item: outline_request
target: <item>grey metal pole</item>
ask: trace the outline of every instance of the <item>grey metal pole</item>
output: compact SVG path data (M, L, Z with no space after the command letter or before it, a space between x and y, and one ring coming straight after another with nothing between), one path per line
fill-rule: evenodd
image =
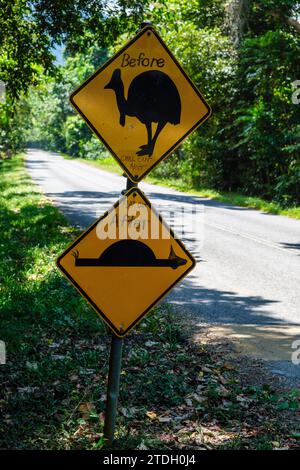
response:
M123 343L123 339L113 333L112 335L109 365L107 396L104 429L104 437L106 445L111 445L114 440L115 427L116 423L117 407L119 392L121 365ZM120 193L124 194L133 187L137 187L137 183L133 183L127 176L126 189ZM142 23L141 28L149 25L146 23ZM126 177L126 173L122 175Z
M110 355L107 394L104 429L104 437L106 445L111 445L114 440L115 427L116 423L117 407L119 392L121 365L122 356L123 340L113 333L112 335ZM134 183L127 177L126 190L122 191L122 195L130 189L137 186L137 183Z
M105 417L104 432L104 436L106 445L111 445L114 440L114 434L116 421L117 407L119 391L121 364L122 355L123 339L118 337L113 332L111 342L111 347L109 365L109 371L108 380L107 397Z

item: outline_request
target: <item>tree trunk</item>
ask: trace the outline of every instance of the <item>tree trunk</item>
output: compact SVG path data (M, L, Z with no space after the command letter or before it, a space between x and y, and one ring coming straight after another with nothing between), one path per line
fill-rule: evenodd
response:
M247 18L249 7L248 0L229 0L226 6L226 10L227 26L230 35L235 46L239 47L241 41L247 26Z

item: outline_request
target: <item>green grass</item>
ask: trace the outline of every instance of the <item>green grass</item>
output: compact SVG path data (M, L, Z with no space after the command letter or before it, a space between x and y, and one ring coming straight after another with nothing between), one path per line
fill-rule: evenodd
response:
M110 333L95 313L55 268L55 259L76 235L75 231L32 183L24 169L21 155L3 162L0 175L0 225L1 231L0 256L0 339L5 341L7 349L7 365L0 365L1 394L0 401L0 449L101 449L103 445L103 428ZM184 315L175 315L169 305L165 304L154 310L125 340L116 440L112 449L127 449L146 448L150 449L245 448L273 448L277 446L296 448L299 443L298 430L286 424L285 413L297 410L299 403L299 393L280 394L274 389L241 385L238 370L229 363L231 356L224 351L209 350L190 341L186 331Z
M181 180L179 179L168 179L150 175L145 178L146 182L172 188L204 198L214 199L224 203L244 207L255 209L267 213L286 216L291 218L300 219L300 207L283 208L280 204L273 202L269 202L263 199L256 197L246 196L238 193L232 192L219 191L207 188L192 188ZM100 168L106 171L120 174L124 173L111 155L104 158L93 160L89 160L81 158L77 160L92 166Z
M285 208L274 202L269 202L260 198L248 196L233 192L218 191L205 188L200 188L192 189L186 184L177 180L166 181L165 179L156 178L150 176L148 179L149 182L173 188L185 192L196 195L200 197L214 199L224 203L244 207L255 209L267 213L282 215L293 218L300 219L300 207Z
M102 170L121 175L123 174L123 170L122 169L116 162L114 158L107 153L105 157L93 160L91 159L80 158L76 158L76 161L78 161L94 167L102 169ZM60 153L65 159L74 160L74 157L72 157L66 154Z

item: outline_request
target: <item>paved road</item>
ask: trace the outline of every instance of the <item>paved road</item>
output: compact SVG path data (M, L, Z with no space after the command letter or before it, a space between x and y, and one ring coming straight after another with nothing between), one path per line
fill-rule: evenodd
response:
M290 362L292 340L300 339L300 221L225 204L142 182L140 187L163 215L172 222L175 229L199 262L196 268L181 285L167 297L172 303L193 314L194 318L210 325L221 325L226 335L239 340L241 345L248 344L256 349L254 355L265 358L281 368L281 361ZM64 213L71 222L84 229L116 201L125 185L125 178L72 160L66 160L56 154L37 150L29 150L26 163L29 173L42 189ZM300 366L292 368L291 374L300 374Z

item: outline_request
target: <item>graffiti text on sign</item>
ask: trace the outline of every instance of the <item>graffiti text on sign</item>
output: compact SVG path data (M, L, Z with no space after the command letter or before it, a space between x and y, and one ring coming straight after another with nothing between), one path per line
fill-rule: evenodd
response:
M165 60L162 58L155 58L157 57L150 58L146 57L146 55L142 52L135 58L136 57L131 57L129 53L124 53L122 59L121 67L134 67L138 66L149 67L157 67L162 68L165 64Z

